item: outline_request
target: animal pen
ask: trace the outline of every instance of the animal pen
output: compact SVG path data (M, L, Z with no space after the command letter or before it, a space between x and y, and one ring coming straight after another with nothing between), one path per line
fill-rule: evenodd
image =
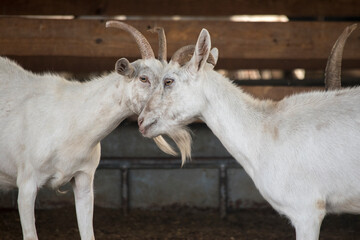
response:
M166 33L169 58L179 48L189 44L195 44L200 30L205 27L210 33L213 47L219 48L219 59L215 67L217 71L233 80L247 92L260 99L271 99L277 101L296 93L324 89L324 71L332 46L345 27L360 21L360 1L352 0L327 1L291 0L239 1L183 0L177 2L162 0L136 0L130 1L100 0L88 1L2 0L0 4L0 54L14 60L27 70L37 73L46 72L56 72L69 79L87 80L92 76L100 75L113 70L116 61L123 57L131 61L141 58L136 44L126 32L105 28L106 20L119 20L134 26L147 38L156 53L158 46L158 35L147 31L155 27L163 27ZM274 211L262 197L242 167L226 150L204 123L199 120L190 126L193 133L192 160L181 167L181 159L162 153L152 140L144 137L139 133L136 115L123 122L101 142L101 160L95 176L94 186L95 196L94 229L96 239L295 239L295 233L290 223ZM61 194L49 189L41 189L36 200L36 225L40 239L79 239L74 206L74 196L68 183L60 188ZM0 239L18 239L22 238L20 222L17 210L17 189L0 193ZM360 217L355 214L326 217L319 239L360 239ZM360 30L355 30L349 38L344 49L342 64L342 86L358 86L360 81Z

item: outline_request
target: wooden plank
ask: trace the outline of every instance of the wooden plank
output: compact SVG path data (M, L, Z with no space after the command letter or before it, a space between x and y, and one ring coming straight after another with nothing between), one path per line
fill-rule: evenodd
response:
M325 90L324 87L295 87L275 86L277 87L269 86L241 86L244 91L249 93L255 97L261 99L269 99L273 100L278 101L284 98L284 97L291 96L291 95L304 92L321 90L321 91Z
M119 57L88 57L66 56L14 56L8 55L7 57L14 60L26 69L36 72L53 71L62 71L82 74L95 72L110 71L114 69L114 64ZM225 59L220 57L220 59L217 64L216 69L226 69L230 70L247 69L279 69L290 70L295 68L316 69L325 69L325 60L317 61L312 60L310 61L304 61L300 60L296 61L276 60L248 60L248 61L241 59ZM360 60L345 60L343 62L342 69L349 68L353 69L355 68L359 68L360 64ZM133 61L137 58L129 57L129 61Z
M106 71L110 71L114 70L115 63L118 58L116 57L87 57L65 56L6 56L15 61L23 67L24 69L39 73L44 72L69 72L69 73L85 75L91 73L100 73ZM135 58L127 58L131 61L135 60Z
M226 26L218 21L140 21L126 21L139 29L146 37L157 52L157 36L146 31L150 27L156 25L164 27L167 33L168 45L168 56L172 55L178 48L188 44L194 44L200 31L204 27L208 29L212 37L212 45L217 47L221 53L218 68L236 69L253 68L277 68L288 69L300 67L315 69L324 69L331 47L344 28L352 23L344 22L299 22L277 23L248 23L226 22ZM72 65L75 70L77 66L95 65L102 61L109 62L112 67L116 58L124 57L135 59L139 58L139 52L135 43L127 33L117 29L106 29L104 21L96 20L56 20L13 18L0 18L0 55L10 56L20 59L35 57L44 59L44 64L48 64L46 60L53 61L55 65L64 64ZM344 52L344 61L343 68L360 66L360 31L356 30L348 40ZM62 63L65 58L70 63ZM81 58L85 61L80 63ZM58 70L59 66L53 69Z
M317 78L306 77L306 78L301 80L299 79L288 78L278 79L256 80L245 80L241 79L241 80L234 79L236 84L243 86L275 86L300 87L298 86L307 87L323 87L323 89L325 85L324 78L324 72L322 71ZM349 71L342 71L342 75L341 82L342 87L352 87L360 85L360 73L357 78L352 75ZM308 73L307 71L306 75L307 77Z
M152 16L159 15L163 16L178 15L190 15L195 16L199 15L206 16L216 16L264 14L281 14L296 17L333 16L342 17L356 17L360 16L360 2L357 0L294 0L254 0L250 1L246 0L224 0L220 1L216 0L182 0L178 1L158 0L94 0L90 1L86 0L8 0L1 0L0 7L1 14L8 15L133 15Z

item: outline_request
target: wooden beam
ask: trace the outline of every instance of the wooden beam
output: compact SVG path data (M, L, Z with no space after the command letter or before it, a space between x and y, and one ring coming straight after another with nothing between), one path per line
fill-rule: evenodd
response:
M19 56L7 55L7 57L14 60L26 69L36 72L53 71L58 72L60 71L83 74L95 72L111 71L114 69L115 61L121 57L88 57L66 56ZM255 60L233 59L224 59L220 57L220 59L217 64L216 69L238 70L239 69L276 69L291 70L296 68L315 69L325 70L325 60L319 60L303 61L299 60L295 61L277 60ZM360 68L360 59L358 60L345 60L342 65L342 69L348 68L353 69ZM133 62L137 58L129 57L129 61Z
M246 0L224 0L220 1L216 0L182 0L178 1L158 0L94 0L90 1L86 0L7 0L2 0L0 6L1 14L6 15L109 15L139 15L154 16L187 15L198 16L196 15L209 16L247 15L258 14L256 15L270 14L279 14L297 17L315 17L320 16L343 17L356 17L360 16L360 2L357 0L311 0L254 0L250 1Z
M234 69L255 68L280 68L284 69L299 68L324 69L331 48L337 38L346 26L352 24L347 22L299 22L277 23L249 23L206 21L152 21L141 20L127 22L139 29L146 36L156 52L158 43L156 34L147 33L147 29L156 25L164 27L167 33L169 57L179 48L188 44L194 44L200 31L204 27L208 29L212 37L212 45L219 49L220 57L218 68ZM63 63L65 70L75 70L80 67L85 71L91 71L95 64L98 70L109 70L110 65L112 70L115 59L122 57L137 59L140 55L136 45L128 34L118 29L106 29L104 21L96 20L60 20L13 18L0 18L0 55L10 56L28 63L30 70L36 65L36 69L48 70L46 64L54 64L54 70L59 70ZM356 30L347 41L343 56L344 62L343 67L360 67L360 30Z
M319 78L307 78L300 80L301 79L285 78L281 79L253 80L234 79L229 77L235 81L235 83L241 86L267 86L300 87L320 87L325 88L324 76L323 72L319 74ZM342 73L341 83L342 87L352 87L360 85L360 77L353 77L351 72L346 71Z
M36 55L30 56L22 56L6 55L7 57L16 61L26 68L35 71L40 71L49 70L56 71L93 72L105 71L112 69L117 59L124 56L116 57L96 57L60 56L40 56ZM291 60L273 59L269 60L259 59L235 59L221 58L221 55L215 69L239 70L240 69L276 69L291 70L297 68L302 68L312 70L325 70L326 59L317 59L305 61L303 60ZM360 59L344 59L342 65L342 69L355 69L360 68ZM141 56L136 57L127 57L130 62L134 61Z
M255 97L261 99L269 99L273 100L278 101L284 98L284 97L291 96L291 95L304 92L321 90L321 91L325 90L324 87L295 87L275 86L277 87L269 86L241 86L244 91L249 93Z

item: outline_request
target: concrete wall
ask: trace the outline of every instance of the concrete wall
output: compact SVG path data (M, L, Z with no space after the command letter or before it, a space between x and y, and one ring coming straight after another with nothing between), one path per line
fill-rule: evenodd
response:
M204 208L217 208L219 204L219 169L182 169L178 169L134 169L129 171L129 198L130 208L145 208L156 209L174 206L186 206ZM158 149L151 139L146 139L141 136L135 123L125 122L106 138L102 142L102 157L169 157ZM252 181L242 168L228 169L228 208L233 209L263 206L267 205L256 189ZM121 208L121 171L117 169L98 169L95 178L95 204L102 207ZM193 157L229 157L229 154L206 126L202 124L196 124L192 126L194 143L192 153ZM69 184L60 189L68 193L60 194L48 189L43 189L39 192L36 205L37 208L50 208L74 204L73 194ZM16 207L17 190L6 193L0 193L0 207Z

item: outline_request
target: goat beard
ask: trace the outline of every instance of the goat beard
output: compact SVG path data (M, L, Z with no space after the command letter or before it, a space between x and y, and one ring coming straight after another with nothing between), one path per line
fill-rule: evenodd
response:
M181 155L181 158L182 162L181 166L182 168L187 159L191 160L191 149L192 141L191 132L189 128L185 127L180 127L168 132L167 133L167 134L175 143L180 151ZM177 154L161 135L158 136L154 138L154 140L157 145L160 149L166 153L176 156Z

